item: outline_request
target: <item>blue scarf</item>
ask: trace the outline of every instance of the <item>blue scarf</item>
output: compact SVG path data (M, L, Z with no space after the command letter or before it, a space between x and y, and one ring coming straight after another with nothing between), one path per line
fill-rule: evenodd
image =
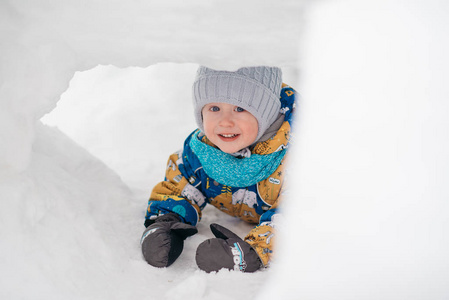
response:
M286 149L265 155L253 154L249 157L237 158L218 149L201 142L198 136L200 130L192 135L189 145L201 163L206 174L221 184L233 187L247 187L255 184L269 177L277 169L286 153Z

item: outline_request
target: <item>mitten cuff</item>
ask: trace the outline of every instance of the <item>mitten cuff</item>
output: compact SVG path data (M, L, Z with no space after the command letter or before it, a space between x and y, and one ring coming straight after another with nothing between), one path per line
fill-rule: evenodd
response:
M182 222L181 217L175 213L171 212L166 214L158 216L155 220L155 223L162 222Z
M144 226L147 227L157 222L182 222L182 220L180 216L175 213L171 212L158 216L157 218L151 219L145 219L145 221Z

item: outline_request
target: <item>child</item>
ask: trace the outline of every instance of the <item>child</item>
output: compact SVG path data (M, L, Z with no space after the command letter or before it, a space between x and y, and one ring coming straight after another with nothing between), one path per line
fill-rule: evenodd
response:
M193 87L193 98L195 118L199 128L188 136L181 151L170 156L167 167L165 180L156 185L151 193L145 220L146 229L143 234L141 240L143 254L148 263L157 267L165 267L171 265L182 252L184 239L198 232L195 226L201 218L202 210L208 202L228 214L258 225L250 231L243 240L227 229L217 224L211 224L211 229L216 238L206 240L197 247L196 261L199 268L208 272L217 271L223 268L239 270L245 272L253 272L268 265L272 254L275 229L275 221L285 174L285 156L289 142L295 93L292 88L282 83L280 68L260 66L241 68L234 72L219 71L204 67L199 67Z

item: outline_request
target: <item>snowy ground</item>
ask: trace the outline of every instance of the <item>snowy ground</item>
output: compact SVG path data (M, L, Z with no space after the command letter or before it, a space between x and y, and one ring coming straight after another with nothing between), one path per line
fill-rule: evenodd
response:
M284 1L281 7L277 1L192 1L183 6L181 1L147 3L136 1L23 1L0 2L1 45L0 68L0 299L269 299L447 299L449 274L448 207L449 158L448 49L449 5L440 1ZM143 262L138 245L147 198L152 186L162 178L168 154L179 149L184 137L195 128L190 105L190 88L197 64L229 69L262 63L278 65L285 70L285 81L295 86L302 95L296 141L292 196L286 204L287 222L279 249L280 254L272 269L248 275L227 271L209 275L198 270L193 260L196 246L211 235L207 225L216 221L244 236L250 226L207 207L197 235L187 240L182 255L170 269L155 269ZM56 110L42 121L60 129L45 125L38 120L57 105Z

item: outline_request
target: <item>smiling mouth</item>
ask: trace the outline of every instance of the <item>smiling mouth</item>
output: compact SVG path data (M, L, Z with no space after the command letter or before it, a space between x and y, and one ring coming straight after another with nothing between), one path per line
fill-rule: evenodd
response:
M218 134L218 135L221 139L226 141L230 141L234 140L240 136L240 134Z
M227 138L232 138L238 136L238 134L218 134L221 136Z

